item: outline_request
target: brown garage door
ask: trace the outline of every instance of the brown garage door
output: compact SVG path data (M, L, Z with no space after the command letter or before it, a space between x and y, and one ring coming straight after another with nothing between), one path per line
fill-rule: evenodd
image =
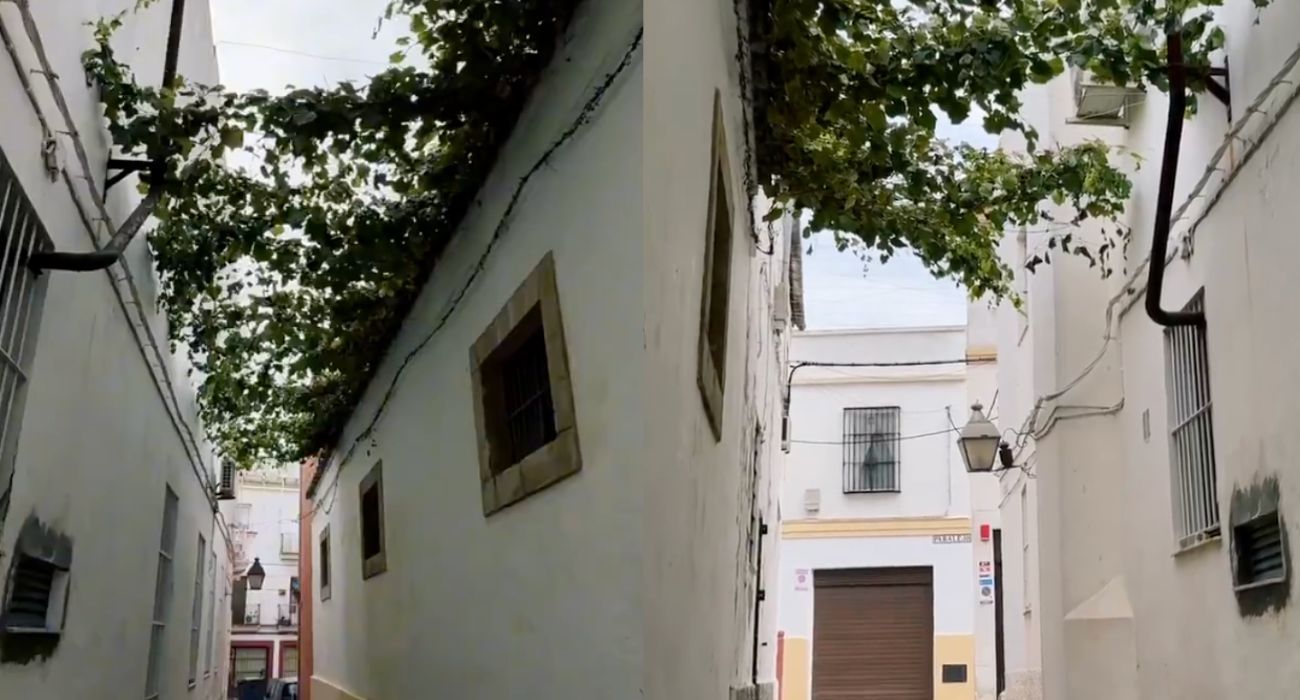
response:
M813 700L933 700L933 576L930 567L836 570L819 570L814 573Z

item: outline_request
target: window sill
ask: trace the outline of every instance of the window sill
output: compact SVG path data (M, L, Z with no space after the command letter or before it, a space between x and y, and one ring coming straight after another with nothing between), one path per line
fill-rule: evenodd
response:
M895 494L901 494L901 489L875 489L873 490L849 490L843 491L844 496L845 495Z
M51 630L46 628L24 627L4 627L4 634L40 636L51 636L56 637L60 635L62 631L56 630Z
M1288 583L1288 578L1285 576L1254 582L1244 584L1234 585L1234 592L1239 593L1257 589L1280 585L1284 585Z
M1171 556L1177 557L1215 545L1221 544L1222 538L1221 533L1216 529L1215 531L1203 533L1185 538L1179 545Z

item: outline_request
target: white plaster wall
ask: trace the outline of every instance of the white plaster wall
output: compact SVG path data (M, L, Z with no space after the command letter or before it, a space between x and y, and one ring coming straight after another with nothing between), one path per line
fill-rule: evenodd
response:
M811 573L819 569L863 568L909 566L932 566L934 575L934 634L939 635L972 635L974 631L976 605L972 591L971 546L959 544L935 544L930 536L922 537L887 537L785 540L782 545L782 567L780 587L783 602L780 612L781 627L787 636L811 638L813 630L813 589L811 577L805 590L796 590L796 572L803 569Z
M0 697L143 697L165 484L180 498L171 608L166 626L163 695L217 698L224 696L228 614L213 614L217 631L212 667L206 674L207 612L214 597L204 581L204 621L197 688L186 689L190 631L198 537L205 536L204 577L216 545L216 611L223 611L230 564L225 535L205 496L212 458L197 426L203 463L192 463L155 384L156 362L143 353L106 273L49 273L14 469L12 498L0 538L0 565L8 572L15 540L23 523L31 516L73 540L73 561L66 627L55 653L45 661L0 665ZM14 36L23 64L16 67L7 52L0 52L0 146L15 168L57 250L89 250L89 240L64 183L47 180L40 159L41 134L35 111L17 81L18 74L36 67L33 51L12 3L0 5L0 19ZM79 62L90 41L89 21L133 5L128 0L32 3L36 22L90 159L93 175L101 185L107 152L93 93L85 87ZM161 3L124 25L120 48L147 82L158 81L166 33L167 3ZM189 2L181 60L183 74L214 81L216 70L206 3ZM143 238L132 244L127 257L144 302L130 313L143 313L166 353L164 320L153 311L153 279ZM195 406L178 359L163 358L176 385L181 415L193 422ZM138 196L128 184L113 190L108 211L119 222ZM38 83L39 107L56 128L65 128L47 91ZM64 137L65 162L79 188L81 172Z
M965 367L957 364L908 368L804 367L794 374L791 404L791 448L783 492L783 510L787 519L970 516L970 481L956 447L952 425L964 426L968 411ZM901 412L900 441L899 493L844 494L843 489L843 412L846 407L898 406ZM791 353L793 360L884 362L965 358L965 330L961 327L944 330L929 330L796 335ZM820 491L820 513L805 512L804 493L812 488Z
M628 368L642 352L640 259L642 59L638 57L611 89L596 116L532 179L488 264L446 326L412 362L377 428L347 464L330 463L316 495L311 542L330 525L333 597L314 603L315 675L365 698L424 697L432 687L445 695L482 698L636 697L641 681L643 474L640 378ZM582 472L487 519L482 514L468 348L547 251L554 254L583 461ZM594 87L623 57L641 23L639 2L609 2L582 6L564 45L497 162L496 169L446 252L345 433L342 450L371 416L397 365L437 319L478 258L520 176L572 121ZM382 459L387 572L363 581L359 550L358 481Z
M1105 697L1256 698L1285 696L1297 682L1288 650L1294 646L1289 609L1259 618L1242 618L1231 590L1227 540L1174 557L1162 333L1142 311L1144 277L1132 307L1118 323L1120 341L1090 378L1067 396L1070 404L1110 405L1122 396L1124 409L1113 416L1064 422L1031 450L1038 478L1029 482L1036 499L1040 589L1035 615L1041 615L1044 697L1079 698ZM1298 215L1290 197L1299 173L1291 166L1300 143L1300 121L1288 112L1198 227L1195 253L1188 262L1177 258L1166 273L1165 308L1178 308L1202 285L1206 293L1220 511L1226 523L1231 492L1274 474L1282 483L1284 519L1292 510L1285 468L1297 450L1287 419L1295 412L1290 353L1297 339L1284 318L1297 292L1290 262L1296 250L1286 225ZM1003 372L1002 380L1015 382L1016 420L1001 424L1016 427L1030 409L1025 395L1041 394L1072 378L1100 344L1104 306L1118 283L1100 284L1078 265L1057 265L1045 275L1052 301L1040 303L1040 279L1031 292L1030 342L1012 352L1028 373ZM1284 2L1260 11L1248 2L1229 2L1218 14L1227 34L1235 115L1239 117L1295 48L1300 8ZM1135 229L1128 269L1148 252L1165 118L1165 96L1151 92L1128 132L1111 130L1107 136L1146 156L1149 165L1137 173L1129 222ZM1227 131L1226 111L1210 97L1202 97L1200 114L1186 123L1175 206L1181 204ZM1104 621L1064 622L1063 616L1113 581L1131 602L1132 616ZM1058 84L1032 98L1039 114L1050 111L1051 133L1096 133L1101 129L1059 126L1069 105L1067 92ZM1018 523L1018 496L1007 487L1003 513L1004 533ZM1004 320L999 337L1004 364L1015 342ZM1224 167L1238 168L1244 151L1237 146ZM1152 436L1143 436L1142 413L1149 412ZM1008 640L1016 610L1008 600ZM1032 666L1032 639L1024 648Z
M761 613L758 682L774 679L775 614L772 576L778 513L774 476L778 474L780 425L776 411L786 352L774 339L769 321L774 288L785 266L784 226L761 226L755 243L737 206L734 236L730 325L721 441L715 439L708 426L696 383L696 365L712 122L715 94L720 94L733 187L738 191L745 181L744 108L739 92L736 4L730 0L671 0L646 4L646 63L644 143L644 304L646 465L643 569L645 577L645 697L657 700L727 697L728 688L753 683L751 646L754 582L746 543L754 488L759 489L758 508L771 525L764 546L765 587L770 597ZM746 445L757 429L761 443L757 486L751 482L751 451Z

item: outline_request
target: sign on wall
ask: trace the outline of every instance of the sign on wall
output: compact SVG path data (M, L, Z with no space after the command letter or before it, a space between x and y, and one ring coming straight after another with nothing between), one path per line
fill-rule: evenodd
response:
M993 566L991 561L978 561L978 585L980 592L980 598L982 603L992 602L994 597L994 592L995 580Z
M811 577L808 569L795 569L795 591L807 591L810 589Z
M972 543L972 538L970 533L962 534L951 534L933 535L933 544L955 544Z

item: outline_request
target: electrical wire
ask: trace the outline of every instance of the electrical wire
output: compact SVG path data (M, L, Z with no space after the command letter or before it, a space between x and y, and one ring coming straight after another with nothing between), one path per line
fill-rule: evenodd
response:
M318 54L309 52L263 44L231 40L219 40L215 44L259 49L316 59L333 61L386 66L390 64L386 61L364 59Z
M361 443L370 438L396 392L403 374L414 358L422 352L446 325L486 266L489 257L508 229L513 213L527 185L535 174L548 165L553 155L591 121L593 115L603 102L605 96L617 79L632 63L642 44L644 28L640 27L615 69L607 74L594 90L574 120L538 158L519 180L487 244L477 259L467 278L451 299L433 326L403 358L389 382L377 408L366 425L351 442L334 468L331 484L328 488L332 495L336 493L340 474ZM332 459L323 463L308 488L308 497L315 497L315 489ZM325 509L327 515L331 510L335 499L331 497ZM317 504L307 515L313 514L320 508Z

